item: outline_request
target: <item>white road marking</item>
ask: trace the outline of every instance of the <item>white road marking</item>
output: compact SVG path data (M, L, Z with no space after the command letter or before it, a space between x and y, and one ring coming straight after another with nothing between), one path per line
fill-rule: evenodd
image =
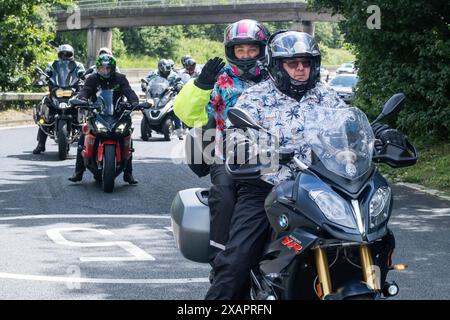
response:
M25 280L37 281L52 282L75 283L86 283L109 284L175 284L198 283L209 283L209 278L190 278L168 279L118 279L96 278L65 277L57 276L41 276L22 274L4 273L0 273L0 278L6 279Z
M178 284L201 283L209 283L209 278L187 278L169 279L165 278L159 279L126 279L90 278L74 277L52 276L45 276L24 274L20 274L0 272L0 279L25 280L46 282L73 283L86 283L109 284ZM70 214L66 215L38 215L18 216L4 217L0 218L0 221L25 220L30 219L87 219L110 218L152 219L170 219L170 216L166 215L162 216L158 215L104 215L74 214Z
M47 230L47 234L51 240L60 245L80 248L85 247L111 247L118 246L132 255L132 257L79 257L80 261L85 262L106 262L143 261L155 261L155 258L143 250L132 243L127 241L98 242L90 243L85 243L70 241L64 238L61 232L85 231L98 233L105 236L110 236L115 234L109 230L88 228L56 228L54 229Z

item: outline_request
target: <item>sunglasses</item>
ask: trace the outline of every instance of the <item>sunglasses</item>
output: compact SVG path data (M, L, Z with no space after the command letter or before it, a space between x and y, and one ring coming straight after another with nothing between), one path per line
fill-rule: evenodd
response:
M310 68L311 66L311 60L284 60L283 63L287 65L290 69L297 69L299 65L300 64L301 64L303 68Z

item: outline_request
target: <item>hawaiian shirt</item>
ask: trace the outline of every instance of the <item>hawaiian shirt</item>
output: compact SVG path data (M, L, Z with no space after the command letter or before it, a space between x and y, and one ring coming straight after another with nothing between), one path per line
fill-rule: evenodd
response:
M284 94L277 89L273 81L269 79L258 84L244 91L236 103L235 107L246 110L253 118L272 134L278 138L279 147L294 150L296 155L307 165L311 164L311 150L304 138L305 118L314 116L314 107L319 106L323 108L330 108L330 117L332 117L332 109L341 108L346 108L347 106L338 96L335 91L327 87L321 83L317 83L315 87L307 91L300 101L298 101ZM280 170L277 172L264 174L262 178L265 181L273 184L277 184L282 181L292 178L292 174L286 170Z

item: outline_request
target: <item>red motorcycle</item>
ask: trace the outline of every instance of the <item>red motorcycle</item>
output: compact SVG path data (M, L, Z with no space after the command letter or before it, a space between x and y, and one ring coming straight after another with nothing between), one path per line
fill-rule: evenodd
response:
M88 122L83 126L84 140L84 146L82 154L86 168L93 173L94 177L97 181L102 183L103 190L108 193L113 191L116 177L125 170L127 164L132 155L133 150L131 137L133 130L132 126L131 113L136 110L140 110L148 107L147 104L141 104L133 109L130 104L119 101L114 107L112 103L112 91L104 91L98 97L97 103L94 104L79 100L72 100L71 104L88 111Z

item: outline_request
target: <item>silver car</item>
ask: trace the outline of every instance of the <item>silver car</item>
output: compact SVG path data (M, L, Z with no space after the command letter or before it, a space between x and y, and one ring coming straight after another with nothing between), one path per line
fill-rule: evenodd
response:
M342 74L337 76L329 82L329 86L336 91L340 98L345 102L350 104L355 98L355 90L358 80L357 75L353 74Z
M354 74L356 73L356 69L353 63L344 63L336 70L336 74Z

